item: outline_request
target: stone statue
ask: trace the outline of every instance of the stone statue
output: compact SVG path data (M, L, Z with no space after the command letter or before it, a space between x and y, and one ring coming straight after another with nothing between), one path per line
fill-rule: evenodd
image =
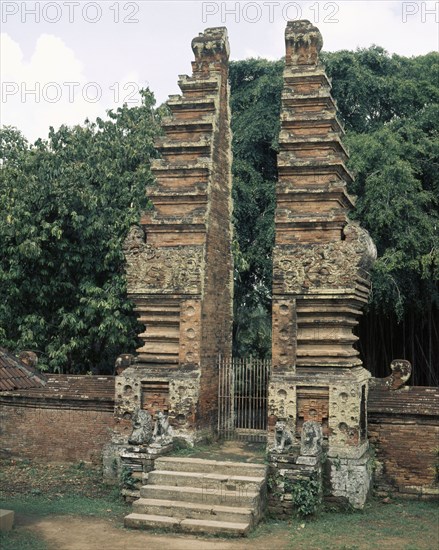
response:
M146 445L150 443L152 439L153 435L153 424L151 415L148 411L140 409L136 412L133 419L133 430L128 440L129 444L134 445Z
M293 442L294 437L291 429L287 426L286 422L282 421L277 421L275 427L275 441L274 446L272 450L279 453L287 451L291 449Z
M305 456L317 456L321 453L323 440L322 427L320 423L311 421L305 421L302 427L300 455Z
M118 356L115 362L115 369L116 375L120 374L126 369L136 362L136 359L134 355L130 354L123 354Z
M156 419L152 438L154 443L159 443L165 445L172 442L173 436L173 431L171 426L170 426L168 418L163 412L159 411L156 415Z

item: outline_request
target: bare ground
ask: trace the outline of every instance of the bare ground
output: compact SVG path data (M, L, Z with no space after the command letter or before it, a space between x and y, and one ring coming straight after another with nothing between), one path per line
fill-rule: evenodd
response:
M292 526L286 522L250 538L234 539L222 539L173 534L159 534L146 531L129 530L122 528L120 523L114 520L69 516L46 517L45 518L17 516L16 528L29 530L45 541L50 550L203 550L331 550L366 550L379 548L381 550L437 550L438 532L430 523L425 533L415 542L403 532L398 536L381 533L379 541L368 538L366 529L363 537L347 532L342 535L332 536L328 534L323 541L320 536L315 538L311 530L308 537L306 533L308 527L305 523Z
M291 549L290 533L286 531L274 538L266 536L259 539L216 539L174 534L170 535L149 533L148 531L137 531L124 529L107 520L64 516L32 519L21 516L17 517L17 528L28 529L46 542L51 550L114 550L236 550L252 548L256 550L265 550L269 548L274 550Z

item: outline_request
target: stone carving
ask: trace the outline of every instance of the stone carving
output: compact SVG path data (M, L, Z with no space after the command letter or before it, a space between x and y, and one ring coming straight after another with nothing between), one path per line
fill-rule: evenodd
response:
M145 235L143 229L137 225L132 225L130 230L124 242L123 246L123 250L125 254L136 254L140 252L145 244Z
M387 380L387 384L390 389L394 390L404 386L410 377L412 372L412 367L410 362L406 360L398 359L392 361L390 366L392 373Z
M172 442L173 436L173 431L171 426L170 426L168 417L163 413L159 411L156 415L156 418L153 435L153 442L157 444L165 445Z
M153 435L153 425L152 418L149 412L144 410L139 410L134 414L133 425L133 430L128 440L129 444L134 445L146 445L150 443L152 439Z
M290 450L293 444L294 437L291 429L287 426L286 422L282 421L277 421L275 427L275 440L274 444L273 451L281 453Z
M124 370L131 366L135 361L135 356L131 354L120 354L116 359L115 363L115 367L116 375L117 375L121 374Z
M318 64L318 55L323 45L323 40L320 31L307 20L294 21L294 26L287 26L286 33L286 42L287 46L286 55L286 65L294 64L301 65Z
M300 454L303 456L316 456L320 454L322 449L323 436L322 431L322 426L317 422L309 421L305 421L302 427L301 438L301 443Z
M357 223L353 222L349 222L343 229L343 234L345 241L353 246L358 259L358 266L368 272L369 272L377 258L377 250L375 244L367 231Z
M208 29L205 33L201 33L192 40L191 46L195 56L194 67L194 71L209 72L209 64L223 60L227 60L230 54L229 45L227 35L227 29L224 27L216 27Z
M126 274L129 293L143 293L183 292L187 294L196 294L201 292L201 276L204 248L200 246L167 247L155 248L145 243L142 236L144 232L139 226L133 226L125 242L124 249L126 260Z
M367 232L355 224L347 224L343 232L345 240L321 244L296 247L277 247L274 259L274 277L283 280L284 292L289 293L300 293L308 289L323 287L342 288L355 286L357 277L360 269L368 270L376 257L376 248Z
M38 363L38 357L35 352L24 350L26 351L21 351L18 356L21 362L23 363L27 366L32 368L36 368Z
M412 371L412 367L410 362L406 360L400 359L396 359L391 362L390 368L392 372L388 377L380 379L372 379L371 384L372 385L386 388L390 390L396 390L402 388L409 379L411 375Z

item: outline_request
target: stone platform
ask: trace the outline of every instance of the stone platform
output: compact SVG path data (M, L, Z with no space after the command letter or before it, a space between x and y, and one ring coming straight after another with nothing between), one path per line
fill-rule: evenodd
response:
M3 531L2 532L11 530L14 524L14 511L10 510L6 510L0 509L0 531Z

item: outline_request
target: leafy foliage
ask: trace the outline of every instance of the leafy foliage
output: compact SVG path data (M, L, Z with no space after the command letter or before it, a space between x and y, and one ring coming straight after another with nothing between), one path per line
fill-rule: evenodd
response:
M351 155L349 166L357 177L350 191L359 198L354 215L367 228L377 245L379 257L373 275L373 294L372 309L380 313L395 313L400 321L411 308L422 312L432 304L439 306L439 296L436 283L439 277L438 223L439 219L439 132L436 124L439 114L439 55L435 53L408 59L397 55L390 56L379 46L352 52L343 51L324 55L327 71L333 80L333 92L348 130L346 139Z
M438 209L439 193L439 135L432 122L439 117L439 105L426 107L418 116L417 120L397 120L382 127L370 134L350 134L348 141L351 153L351 165L357 174L353 190L358 196L358 200L355 215L369 231L377 244L379 257L373 274L373 308L382 313L394 311L401 320L408 309L425 310L431 301L438 306L439 296L435 283L439 277L439 254L438 241L439 213Z
M320 507L322 500L322 488L321 481L312 477L311 478L303 479L295 481L291 484L290 488L292 496L292 501L299 516L304 517L315 515Z
M1 154L3 165L0 175L0 344L12 349L31 349L41 352L40 364L45 368L63 372L109 372L118 353L131 351L136 343L134 336L138 332L131 305L126 298L126 286L123 268L122 242L131 224L137 221L141 209L147 206L145 188L151 181L150 158L155 155L153 140L158 130L153 94L145 90L142 106L134 108L122 107L115 112L109 111L107 120L100 119L72 128L62 126L57 132L51 128L47 141L39 140L30 147L19 132L11 128L1 129Z
M274 236L275 183L277 176L277 160L280 108L280 90L282 86L282 62L274 63L259 59L231 63L230 69L233 145L233 186L235 241L234 246L235 257L234 340L234 354L238 356L252 356L267 357L271 352L271 303L272 252Z
M382 48L377 45L366 49L359 49L355 51L343 51L323 54L323 61L328 75L332 80L332 94L336 98L340 112L348 130L358 133L370 132L395 119L412 118L416 112L420 111L427 105L439 102L439 90L437 86L439 75L438 54L433 52L427 55L409 58L396 55L391 56Z

